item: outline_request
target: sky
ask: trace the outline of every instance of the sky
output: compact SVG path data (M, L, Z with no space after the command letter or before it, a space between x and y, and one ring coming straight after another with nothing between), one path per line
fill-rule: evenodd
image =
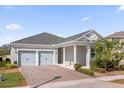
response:
M108 6L106 5L102 6L88 5L90 6L84 5L80 5L82 6L77 5L73 6L72 5L68 6L57 6L50 5L52 6L41 5L23 6L25 5L15 6L4 6L0 5L0 45L7 44L13 41L15 41L21 39L44 32L46 32L54 34L59 36L66 37L76 34L93 29L95 29L100 35L105 36L106 36L115 32L120 31L124 31L124 6Z

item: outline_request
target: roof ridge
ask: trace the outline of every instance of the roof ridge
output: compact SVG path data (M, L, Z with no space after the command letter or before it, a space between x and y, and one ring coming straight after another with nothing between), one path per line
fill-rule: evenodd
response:
M77 34L66 37L65 39L71 37L81 34L85 33L85 34L91 31L95 31L93 29L79 33L77 33Z

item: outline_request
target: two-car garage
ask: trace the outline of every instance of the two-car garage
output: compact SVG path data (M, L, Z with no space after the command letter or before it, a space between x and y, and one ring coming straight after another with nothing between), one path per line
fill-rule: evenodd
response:
M19 66L32 65L36 65L49 64L53 64L54 58L54 51L37 51L39 52L33 51L26 51L22 50L24 51L20 50L22 51L18 51L18 59L19 65L18 63Z

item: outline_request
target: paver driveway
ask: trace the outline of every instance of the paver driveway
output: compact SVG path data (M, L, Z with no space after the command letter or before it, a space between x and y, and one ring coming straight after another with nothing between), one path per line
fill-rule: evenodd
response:
M62 67L55 65L43 65L41 66L26 66L20 67L20 69L23 75L30 87L34 87L40 85L41 85L48 81L53 82L65 81L72 80L76 80L88 78L90 77L86 75L72 70ZM61 78L56 79L52 81L49 80L51 80L57 76L60 76Z

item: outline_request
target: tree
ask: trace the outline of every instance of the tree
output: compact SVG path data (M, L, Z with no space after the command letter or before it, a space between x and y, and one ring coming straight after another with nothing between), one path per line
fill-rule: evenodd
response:
M4 49L0 48L0 56L5 56L6 52Z
M115 69L118 68L119 63L122 58L122 54L121 54L120 50L122 46L119 45L117 41L109 41L105 39L104 39L97 41L95 44L95 55L96 53L95 57L97 66L99 67L106 68L104 69L109 70L111 68Z
M0 56L4 58L6 56L4 55L9 55L10 53L10 45L4 44L6 45L2 45L0 48Z

